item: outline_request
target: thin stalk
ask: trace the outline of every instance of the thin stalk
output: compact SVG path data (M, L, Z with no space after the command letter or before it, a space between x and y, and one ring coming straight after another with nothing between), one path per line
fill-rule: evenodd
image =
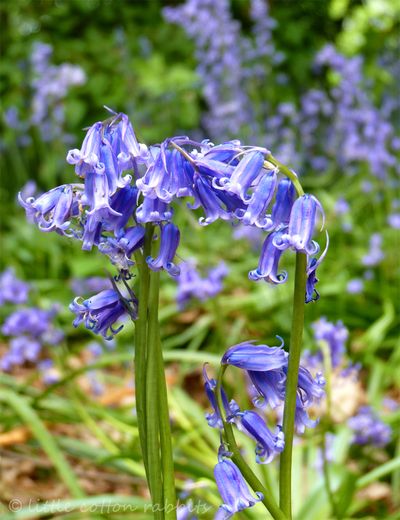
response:
M150 272L150 285L148 305L147 355L146 370L146 443L148 467L149 485L152 497L154 517L156 519L164 519L163 480L161 462L160 440L159 401L160 391L158 363L158 352L159 347L158 328L159 281L159 272Z
M227 366L221 366L217 381L216 394L218 408L223 424L225 440L232 455L232 460L240 470L243 476L255 493L256 492L261 492L263 496L262 502L275 520L286 520L286 516L279 507L271 493L267 490L255 474L248 465L242 455L237 445L233 430L232 425L226 421L225 413L222 398L222 380L226 367Z
M159 396L159 422L160 432L161 458L163 478L163 488L164 494L165 516L165 520L176 520L176 497L174 471L172 441L168 401L168 397L163 357L159 329L158 330L157 368L158 370Z
M325 432L322 436L321 447L323 466L323 471L324 477L325 487L331 507L333 517L337 519L341 519L341 515L338 514L337 507L334 495L332 489L329 471L329 463L327 459L326 448L327 450L326 441L326 435Z
M291 170L287 167L278 161L271 153L266 156L265 166L270 168L270 164L279 169L280 172L291 180L299 196L304 195L304 191L301 185L295 172Z
M280 466L280 506L288 518L292 519L292 461L293 441L295 422L295 415L297 392L298 377L304 322L304 313L305 301L307 256L303 253L296 253L296 261L292 323L286 390L284 411L283 428L285 439L285 448L281 455Z
M146 442L146 369L147 347L147 320L150 276L148 267L146 263L146 259L150 254L153 234L154 230L153 225L147 223L143 251L143 255L136 253L135 257L140 275L139 289L138 317L135 323L135 381L136 407L140 442L146 474L148 475L148 468Z

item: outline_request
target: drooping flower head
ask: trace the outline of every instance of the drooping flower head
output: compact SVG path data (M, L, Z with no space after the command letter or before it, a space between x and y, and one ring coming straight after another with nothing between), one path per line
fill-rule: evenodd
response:
M97 334L101 334L105 339L109 340L122 329L123 325L121 325L117 328L114 327L115 323L128 314L127 310L121 300L120 296L115 289L111 289L102 291L88 299L84 300L77 296L68 308L77 315L73 323L76 328L80 323L84 322L86 328ZM129 303L133 305L133 309L135 309L137 302L131 300Z
M236 513L252 506L261 500L263 496L261 493L257 493L257 498L254 498L250 491L248 486L238 467L228 458L222 458L214 468L214 474L218 489L224 503L220 507L215 518L217 520L226 520Z

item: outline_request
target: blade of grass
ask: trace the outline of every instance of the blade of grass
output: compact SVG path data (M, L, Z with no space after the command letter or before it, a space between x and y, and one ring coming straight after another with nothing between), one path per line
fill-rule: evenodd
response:
M33 434L40 444L42 448L52 462L60 477L70 491L72 496L76 498L81 498L85 496L72 469L50 433L34 409L29 404L27 400L10 390L0 390L0 400L12 407L23 421L31 430Z

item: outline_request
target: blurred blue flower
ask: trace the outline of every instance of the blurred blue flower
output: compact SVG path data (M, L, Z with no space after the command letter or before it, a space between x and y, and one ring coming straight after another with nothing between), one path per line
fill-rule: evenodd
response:
M15 272L13 268L8 268L0 274L0 305L7 303L19 304L24 303L27 301L30 289L30 285L20 280L15 276Z
M356 415L348 420L348 426L354 431L353 443L361 445L370 445L380 447L384 446L390 442L392 433L390 426L381 421L377 414L369 406L363 406L358 411Z
M351 279L347 284L346 289L349 294L359 294L363 292L364 288L364 282L360 279Z
M317 321L312 324L312 326L314 333L314 337L316 341L324 341L328 344L331 356L332 367L335 368L342 364L343 358L345 351L345 345L349 335L348 329L343 324L341 321L334 323L327 321L326 317L322 317ZM322 355L319 351L318 358L322 362Z
M176 297L179 309L183 309L188 302L193 298L195 298L201 301L205 301L219 293L222 289L222 282L228 272L228 268L224 262L220 262L216 267L208 270L206 277L202 278L199 272L196 268L195 262L189 260L180 264L180 274L176 278L178 285Z

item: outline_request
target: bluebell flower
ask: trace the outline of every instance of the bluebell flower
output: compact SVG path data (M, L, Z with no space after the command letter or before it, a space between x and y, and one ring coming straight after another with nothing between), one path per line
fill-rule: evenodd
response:
M348 338L349 333L348 330L341 321L334 323L327 321L326 317L322 317L317 321L312 324L312 326L314 333L314 337L316 341L324 341L328 344L331 356L332 367L335 368L342 364L343 356L345 352L345 344ZM322 362L322 355L319 351L318 359Z
M21 309L14 312L7 317L1 329L3 334L9 336L18 336L22 334L29 334L34 337L38 337L47 330L54 315L54 311L47 311L34 307Z
M110 207L110 198L112 194L109 190L108 180L105 174L105 169L102 164L98 169L97 167L92 171L88 172L85 181L85 186L84 203L90 206L90 210L86 213L89 215L96 215L96 219L100 222L106 222L108 226L115 227L112 223L123 215Z
M118 161L119 166L121 170L134 169L136 162L141 163L145 163L148 158L148 150L146 145L138 142L132 125L127 115L122 113L116 115L115 121L119 120L118 124L113 126L113 131L109 139L110 139L113 149Z
M180 237L180 233L178 227L171 223L168 223L161 227L161 241L158 255L156 258L148 257L146 261L150 269L157 271L164 269L172 276L176 276L179 275L180 269L173 262L179 243Z
M108 236L105 241L99 243L98 247L100 252L101 252L109 257L112 264L116 266L120 270L128 270L134 263L131 259L132 254L143 245L145 230L142 226L132 226L121 232L119 238L117 239Z
M312 195L306 195L297 198L292 207L287 232L279 236L275 237L274 242L275 247L283 250L290 247L299 252L303 252L312 255L316 254L319 250L319 246L312 238L314 232L318 209L323 216L323 210L321 205L317 199Z
M305 303L309 303L313 301L317 301L320 297L319 292L315 289L315 285L317 284L319 280L316 276L316 270L321 263L324 259L328 250L329 246L329 236L326 231L326 246L324 250L319 257L313 257L308 260L307 269L306 292L305 299Z
M253 411L246 411L236 414L240 421L241 428L257 443L255 451L256 455L256 462L260 464L267 464L271 462L277 454L282 452L285 446L284 435L279 426L275 435L271 432L265 422L260 415Z
M390 442L392 433L391 427L383 422L381 420L377 414L368 406L363 406L358 411L356 415L348 420L348 425L354 431L353 443L361 445L370 445L380 447L384 446Z
M287 363L287 354L282 348L284 344L282 339L282 344L278 347L270 347L267 345L254 345L254 341L248 341L232 346L226 351L221 360L221 364L231 365L249 371L259 371L263 372L271 370L276 370L284 367Z
M235 215L246 225L255 225L260 228L270 230L275 224L271 216L266 216L266 211L275 193L277 178L276 172L273 171L264 175L256 186L252 195L247 201L248 205L245 209L241 209L236 210Z
M241 146L241 142L238 140L231 140L218 145L214 145L211 143L207 142L207 149L205 149L203 155L207 160L210 159L221 162L225 163L229 163L230 165L235 166L238 164L238 156L243 150ZM204 146L204 140L203 143Z
M172 216L172 210L166 202L164 202L157 198L152 199L152 198L145 197L142 204L137 208L136 213L136 218L139 223L158 223L171 220Z
M320 372L318 373L315 379L314 379L309 371L304 367L300 365L299 369L297 395L296 398L295 421L295 427L298 434L304 433L305 427L314 428L318 423L318 421L310 419L307 412L307 408L318 402L325 394L324 390L325 384L325 380Z
M137 188L133 186L127 186L119 190L110 198L110 205L113 210L122 215L115 220L112 231L113 231L117 237L121 232L129 220L133 216L137 206L138 194Z
M9 349L0 360L0 365L1 369L8 372L15 366L23 365L27 361L35 363L37 361L41 352L42 346L41 342L37 339L26 335L22 335L13 338L10 340Z
M182 309L192 298L196 298L202 302L218 294L222 289L222 281L228 272L228 268L224 262L220 262L217 266L209 270L206 277L202 278L193 261L187 261L180 264L180 274L176 279L178 283L178 288L176 297L179 308Z
M110 339L122 329L123 325L119 326L118 329L114 328L115 323L127 314L126 309L120 299L119 294L113 289L101 291L101 292L86 300L79 297L75 298L73 302L69 305L69 309L77 315L73 323L75 328L83 321L86 328L97 334L101 334L106 340ZM137 302L130 302L136 308Z
M247 484L238 467L229 459L223 459L215 466L214 473L215 478L218 489L224 503L220 507L214 520L226 520L236 513L252 506L264 498L261 493L257 492L257 498L254 498L249 489Z
M390 227L396 230L399 230L400 228L400 213L396 213L394 212L387 216L387 221Z
M381 248L382 242L382 237L380 233L373 233L370 238L369 245L369 250L367 254L362 257L362 262L364 266L370 267L378 265L384 258L385 256Z
M325 380L320 372L318 373L315 379L314 379L309 371L304 367L300 365L299 369L298 378L298 388L297 392L300 399L303 407L308 407L317 402L325 395L324 386L325 388Z
M47 358L38 362L37 366L40 373L42 377L42 380L45 385L51 385L57 383L60 379L60 375L57 369L54 365L53 359Z
M172 200L174 193L174 187L167 185L175 182L168 170L168 162L171 152L166 149L165 143L163 143L156 153L153 148L151 151L157 155L150 165L143 177L139 178L136 182L137 187L144 196L150 198L157 198L164 202L168 203ZM168 188L172 188L170 194Z
M8 268L0 274L0 305L7 303L19 304L24 303L27 301L30 289L30 285L20 280L15 276L15 272L13 268Z
M252 196L248 194L249 189L260 175L262 171L264 163L264 154L258 151L248 151L242 158L229 177L225 177L218 179L214 186L236 195L245 203L249 203L252 198Z
M217 406L217 399L215 394L217 383L215 379L209 379L205 365L203 369L204 387L209 401L213 409L213 413L206 414L206 419L210 427L216 427L222 429L223 425L222 419ZM239 411L239 407L234 400L229 401L223 387L221 390L222 400L227 420L231 421L234 416L236 416Z
M359 294L363 292L364 288L364 284L363 280L356 278L355 279L351 279L346 285L346 289L349 294Z
M232 218L232 212L225 208L222 200L223 194L214 189L209 179L196 175L194 179L194 193L195 201L193 205L188 205L190 209L196 209L201 206L204 210L205 216L200 218L199 221L200 225L207 226L218 219L229 220Z
M256 407L263 408L269 405L273 410L283 403L285 396L286 372L282 368L277 370L259 371L248 371L249 377L257 393L253 401Z
M74 149L69 151L66 159L68 163L75 166L75 171L77 175L84 178L87 172L92 170L100 161L100 147L102 139L103 129L103 122L95 122L88 130L82 144L81 149Z
M218 180L229 179L233 173L235 169L233 165L220 161L214 159L210 159L206 154L205 156L196 158L192 161L197 172L198 171L202 177L208 177L211 182L212 180L213 187L215 187L215 181Z
M77 201L75 196L73 187L70 185L61 185L41 195L36 199L31 197L24 201L19 193L18 197L19 203L23 206L26 211L27 218L38 225L39 229L44 232L57 231L65 234L70 224L70 219L77 214Z
M265 240L262 249L259 262L257 269L250 271L248 276L250 280L257 281L262 279L271 284L280 284L285 282L287 278L287 274L285 270L278 274L279 263L283 250L276 247L276 240L279 244L282 240L282 236L286 233L287 228L283 228L269 234Z
M275 226L282 225L287 225L289 222L291 210L296 197L296 191L294 186L291 180L287 178L284 178L279 181L276 192L276 199L272 209L272 220Z
M98 245L100 241L102 232L103 222L98 218L99 216L94 213L90 214L92 215L88 215L82 220L83 232L81 235L82 243L82 250L86 250L89 251L93 249L93 245ZM115 217L116 219L119 217Z

